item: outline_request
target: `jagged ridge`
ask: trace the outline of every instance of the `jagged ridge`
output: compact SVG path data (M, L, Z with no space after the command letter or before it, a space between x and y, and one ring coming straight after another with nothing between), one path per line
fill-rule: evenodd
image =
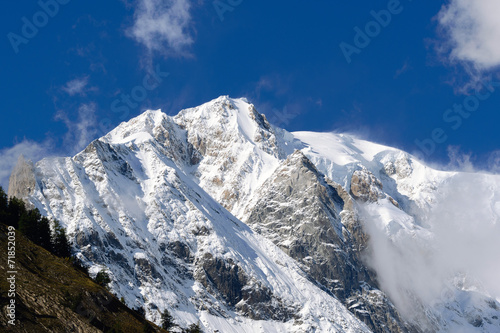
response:
M94 272L106 266L113 279L112 290L132 306L144 306L149 319L159 321L159 311L168 308L183 327L199 318L206 328L229 332L253 331L260 326L267 332L305 332L317 330L324 332L388 332L425 331L427 323L408 323L380 289L377 278L362 260L362 254L369 246L363 219L358 213L360 205L366 205L380 216L374 218L390 239L400 232L414 232L426 221L415 221L409 213L414 209L429 210L437 195L436 189L454 174L431 170L403 152L343 135L305 132L293 133L274 127L245 100L222 97L201 106L181 111L176 117L170 117L159 111L149 111L121 125L74 157L39 161L34 167L35 188L25 198L45 213L60 220L68 228L75 250ZM445 325L435 319L433 325Z

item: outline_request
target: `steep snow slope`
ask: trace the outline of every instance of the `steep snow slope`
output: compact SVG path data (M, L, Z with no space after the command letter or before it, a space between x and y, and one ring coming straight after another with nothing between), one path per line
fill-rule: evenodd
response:
M119 126L72 158L44 159L33 166L19 167L14 179L35 179L35 186L27 191L13 186L13 192L22 194L44 213L59 220L67 227L75 250L95 273L104 267L113 277L111 289L133 307L144 306L149 319L158 321L162 310L168 308L182 327L200 318L207 331L238 332L416 332L448 330L455 325L461 329L487 332L499 328L500 305L491 287L498 276L497 264L489 271L492 279L482 270L474 281L465 266L443 264L443 260L428 260L453 249L444 235L442 220L468 222L450 214L443 192L456 190L480 182L479 193L455 199L474 203L479 212L467 217L491 225L491 235L500 237L498 230L500 182L498 176L484 175L478 179L473 175L433 170L402 151L339 134L302 132L291 133L273 126L244 99L235 100L224 96L198 107L184 110L172 118L159 111L149 111ZM479 254L498 264L496 247L492 245ZM442 293L442 297L426 297L428 291ZM423 282L429 274L436 275L429 284Z

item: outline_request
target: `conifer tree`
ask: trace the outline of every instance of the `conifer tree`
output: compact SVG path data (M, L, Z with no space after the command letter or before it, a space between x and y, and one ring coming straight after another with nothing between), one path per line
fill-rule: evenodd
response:
M57 220L54 223L54 231L52 237L52 243L53 253L57 256L64 258L69 258L71 255L71 248L68 241L65 229L61 225Z
M48 218L43 216L37 221L36 228L36 237L37 241L34 242L51 252L53 252L52 239L52 233L50 227L50 222Z
M96 283L104 287L108 287L107 286L111 281L111 280L108 273L103 269L99 272L98 272L94 280L95 280Z
M27 210L25 204L22 200L13 197L8 200L7 219L7 220L6 224L15 227L17 230L19 227L19 221L23 215L27 214Z
M23 205L19 212L15 211L19 208L15 206L17 205L16 198L12 198L9 204L9 207L11 211L12 216L20 215L19 219L19 223L18 227L19 231L36 244L40 245L37 239L37 226L38 222L41 218L41 214L37 209L26 211L24 205Z
M174 326L174 319L168 310L169 309L165 309L163 313L161 315L161 324L162 328L167 329L168 329Z
M192 323L187 330L187 333L202 333L203 331L201 329L200 323L195 323L197 324Z
M7 195L1 186L0 187L0 211L2 212L6 212L8 207L8 200Z
M23 212L19 220L19 231L36 244L52 252L52 243L51 239L52 237L50 227L50 223L47 218L42 216L39 210L35 208L35 209Z
M8 200L7 195L4 191L2 187L0 185L0 222L3 223L8 224Z

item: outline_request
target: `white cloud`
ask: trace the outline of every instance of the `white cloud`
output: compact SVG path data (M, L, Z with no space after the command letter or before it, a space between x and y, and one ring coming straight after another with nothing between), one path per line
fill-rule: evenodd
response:
M452 0L447 6L443 6L438 15L438 21L445 35L445 44L442 50L448 51L449 60L452 62L461 62L471 66L476 70L482 71L486 70L490 70L500 65L500 20L498 16L500 12L500 1L496 0Z
M88 77L84 77L80 78L77 78L66 83L66 85L61 89L71 96L77 95L77 94L81 95L85 93L87 85L88 85Z
M155 52L159 52L169 55L177 55L186 53L186 48L192 44L193 40L190 29L191 18L190 11L190 2L187 0L137 0L133 26L128 31L129 35L137 41L141 43L147 48L150 53Z

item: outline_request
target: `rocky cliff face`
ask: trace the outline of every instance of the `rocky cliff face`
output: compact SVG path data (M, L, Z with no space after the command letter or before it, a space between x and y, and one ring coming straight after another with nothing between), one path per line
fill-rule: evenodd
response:
M410 233L422 227L411 216L412 210L431 208L438 186L452 175L426 168L403 152L341 135L318 133L289 133L273 126L247 101L222 97L202 106L181 111L176 117L170 117L158 111L149 111L121 125L74 157L42 160L35 165L27 200L46 214L59 220L68 228L74 250L93 272L106 268L111 274L113 292L123 297L129 306L145 308L148 319L158 322L160 312L168 308L179 325L185 326L199 319L207 331L238 332L422 332L426 330L421 322L409 322L382 290L377 276L366 259L372 249L366 227L377 226L389 239L398 233ZM421 308L422 318L433 311ZM371 215L359 214L367 209Z
M35 190L36 181L34 171L34 166L32 161L25 159L23 155L21 155L18 160L17 164L13 170L9 179L8 197L26 198L34 192Z
M260 234L271 240L286 253L298 262L309 278L350 307L351 311L375 332L408 332L416 331L399 316L394 306L385 295L378 290L376 279L360 258L367 247L368 237L363 231L359 220L356 215L352 200L342 187L321 174L304 154L297 150L284 161L258 191L244 221ZM355 192L360 196L370 196L370 186L360 186ZM375 184L380 184L371 175Z

